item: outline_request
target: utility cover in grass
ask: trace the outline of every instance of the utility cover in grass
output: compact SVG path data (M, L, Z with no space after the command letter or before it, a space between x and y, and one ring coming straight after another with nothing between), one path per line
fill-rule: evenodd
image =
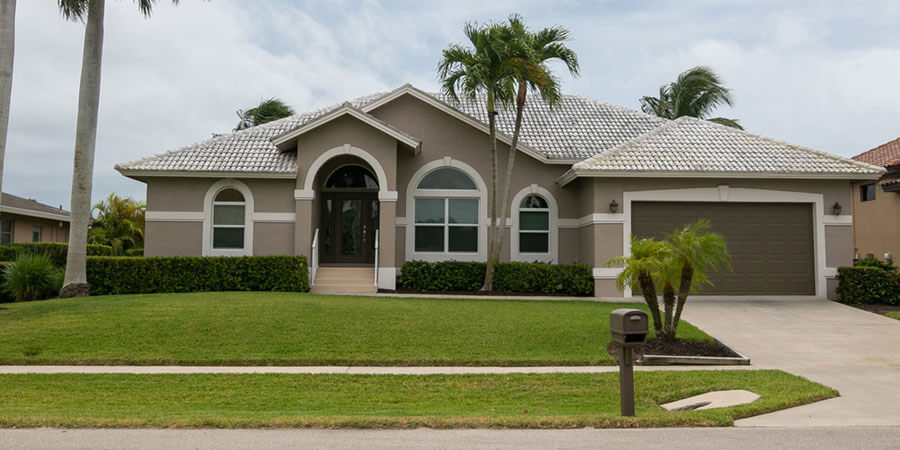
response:
M726 390L709 392L662 405L660 406L668 411L679 411L698 410L718 408L741 405L751 403L760 398L760 395L750 391L744 390Z

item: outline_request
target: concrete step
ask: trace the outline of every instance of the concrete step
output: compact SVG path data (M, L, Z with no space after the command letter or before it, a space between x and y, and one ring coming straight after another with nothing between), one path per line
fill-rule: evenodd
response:
M374 278L375 272L374 267L319 267L316 273L315 279L310 289L310 293L328 294L351 293L357 294L362 293L373 293L377 292L377 288L374 283Z

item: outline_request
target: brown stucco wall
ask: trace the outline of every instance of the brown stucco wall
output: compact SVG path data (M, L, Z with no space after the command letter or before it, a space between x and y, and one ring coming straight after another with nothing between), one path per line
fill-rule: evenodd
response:
M861 202L860 186L872 183L872 180L864 183L855 183L852 190L853 238L853 246L861 258L868 254L873 254L876 258L884 259L884 253L890 253L895 261L900 257L900 193L892 192L884 192L880 187L876 187L875 200Z
M202 222L169 222L147 221L145 225L145 241L144 256L202 256Z
M294 223L277 223L257 222L254 224L253 237L253 255L290 255L294 253Z
M203 201L209 188L215 183L225 178L183 178L179 177L157 178L146 178L147 190L147 211L189 211L202 212L204 208ZM294 200L293 195L294 181L289 179L256 179L238 178L238 180L246 184L253 194L254 212L294 212Z
M41 231L40 242L68 242L69 223L56 220L40 218L11 213L3 212L0 215L4 219L8 219L13 220L13 228L12 243L25 243L32 242L32 232L35 227L40 228Z
M850 265L853 259L852 226L833 226L825 225L826 254L826 267L836 267Z

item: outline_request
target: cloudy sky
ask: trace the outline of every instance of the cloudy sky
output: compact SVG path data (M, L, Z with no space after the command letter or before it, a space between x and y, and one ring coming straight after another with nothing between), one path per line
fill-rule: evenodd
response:
M142 18L132 0L108 1L94 189L94 201L112 192L145 199L144 185L117 174L114 164L186 145L235 127L235 110L271 96L280 97L300 111L320 107L368 93L389 90L408 82L427 91L438 88L434 69L443 47L464 40L461 30L466 21L501 20L518 11L534 29L558 24L569 28L582 65L582 78L563 77L564 91L638 109L638 97L656 93L658 86L694 65L709 65L719 72L736 97L736 107L719 111L721 116L737 118L750 131L848 157L900 136L900 1L724 1L702 0L664 1L503 1L394 1L184 0L176 7L162 1L152 18ZM19 0L12 103L3 190L68 208L83 30L83 24L63 21L53 0Z

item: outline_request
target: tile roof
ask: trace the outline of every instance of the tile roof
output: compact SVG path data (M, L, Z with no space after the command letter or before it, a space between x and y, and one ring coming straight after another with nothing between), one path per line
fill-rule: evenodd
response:
M722 174L726 176L735 174L788 175L861 175L870 176L882 174L884 169L857 161L817 151L691 117L681 117L635 139L574 165L574 172L633 173L649 173Z
M71 212L38 202L33 199L28 199L7 193L3 192L1 201L3 207L14 208L58 215L69 216Z
M879 166L897 165L890 163L895 160L900 160L900 138L893 140L851 158L856 160Z

